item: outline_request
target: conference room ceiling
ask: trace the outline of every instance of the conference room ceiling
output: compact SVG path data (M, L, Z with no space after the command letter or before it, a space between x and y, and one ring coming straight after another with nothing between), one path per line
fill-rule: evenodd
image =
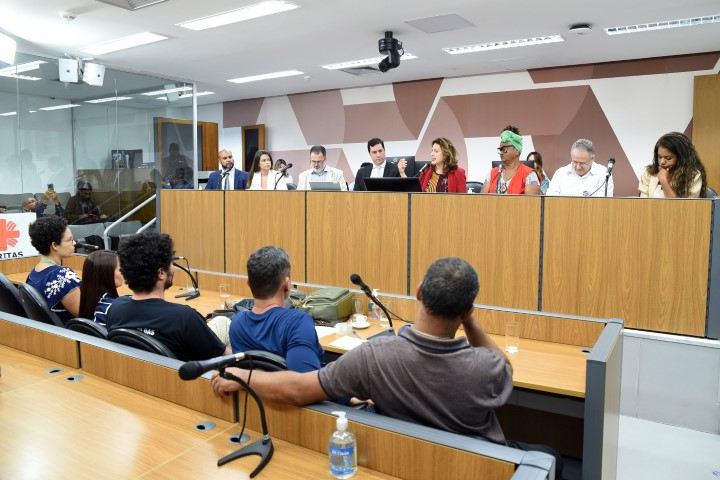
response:
M94 56L93 61L121 71L143 73L178 80L198 82L198 90L215 92L197 99L201 104L340 88L348 88L430 78L467 76L542 68L715 51L720 49L720 23L622 35L606 35L604 28L720 14L718 0L556 0L549 2L518 0L513 2L450 0L438 3L413 0L292 0L300 9L201 31L182 28L175 24L256 3L260 0L171 0L134 11L93 0L4 0L0 5L0 30L17 39L20 52L54 57L89 57L80 51L85 47L146 31L166 36L170 39L113 53ZM405 51L419 57L412 60L403 59L399 67L384 73L362 76L320 68L324 65L379 56L377 42L388 29L404 44ZM536 37L562 34L564 42L455 55L446 54L441 48ZM407 21L454 13L474 26L429 34L412 26ZM286 70L300 70L302 75L240 84L230 83L229 79ZM589 24L592 29L587 35L571 34L568 29L575 24ZM32 93L30 82L20 80L23 92ZM77 16L70 22L59 14L65 10ZM69 88L57 81L60 94Z

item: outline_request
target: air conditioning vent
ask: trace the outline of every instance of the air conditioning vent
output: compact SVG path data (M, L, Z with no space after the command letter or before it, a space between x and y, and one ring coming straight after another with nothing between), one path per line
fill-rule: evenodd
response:
M95 0L102 3L108 4L119 7L124 9L133 11L156 4L165 2L168 0Z
M357 67L342 69L340 71L351 74L357 76L361 76L379 74L383 73L375 66L363 66L361 67Z

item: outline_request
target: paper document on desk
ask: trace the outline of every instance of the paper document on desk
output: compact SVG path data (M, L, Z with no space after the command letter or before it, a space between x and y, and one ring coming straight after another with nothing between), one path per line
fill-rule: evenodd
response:
M329 335L334 334L336 333L334 327L322 326L317 326L316 324L315 328L318 338L322 338Z
M344 336L334 341L329 344L330 346L344 350L350 350L362 344L365 340L353 337L348 336Z

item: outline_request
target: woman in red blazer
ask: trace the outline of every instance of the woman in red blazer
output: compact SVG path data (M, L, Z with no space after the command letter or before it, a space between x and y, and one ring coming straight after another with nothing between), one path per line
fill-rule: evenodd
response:
M427 192L450 193L466 193L467 189L466 184L466 175L465 170L458 166L457 156L457 152L450 139L441 137L434 140L432 144L431 159L430 163L423 173L420 179L422 191Z

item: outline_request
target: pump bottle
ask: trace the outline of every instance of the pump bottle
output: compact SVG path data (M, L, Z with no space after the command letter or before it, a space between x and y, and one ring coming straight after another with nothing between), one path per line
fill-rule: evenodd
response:
M356 440L355 435L347 431L348 425L348 421L343 411L336 411L332 414L338 415L336 426L337 430L331 435L329 443L330 474L333 478L340 479L347 479L354 476L357 471L357 461Z

